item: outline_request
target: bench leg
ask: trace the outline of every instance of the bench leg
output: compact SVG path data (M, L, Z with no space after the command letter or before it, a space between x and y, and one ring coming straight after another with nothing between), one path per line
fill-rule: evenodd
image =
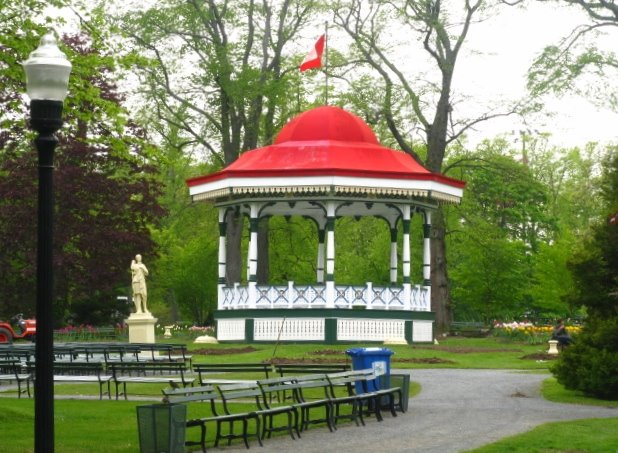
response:
M248 420L247 418L243 418L242 423L243 421L243 430L242 434L243 440L247 449L251 448L250 447L248 441ZM231 444L231 437L230 437L228 445ZM258 439L259 437L259 428L258 430Z
M223 422L217 420L216 425L216 432L214 446L215 448L218 447L219 441L221 438L221 426Z
M261 447L263 447L263 445L260 434L261 428L260 419L259 415L257 415L253 418L255 418L256 428L256 435L258 442ZM247 426L248 424L248 419L247 421Z
M200 426L201 429L200 442L202 448L202 452L205 453L206 453L206 424L204 423L203 422Z

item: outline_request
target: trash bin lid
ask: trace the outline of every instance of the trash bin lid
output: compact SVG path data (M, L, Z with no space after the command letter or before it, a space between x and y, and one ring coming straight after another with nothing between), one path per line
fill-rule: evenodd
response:
M386 348L374 347L367 348L352 348L346 351L346 354L353 356L381 355L387 355L389 356L395 353L391 350Z

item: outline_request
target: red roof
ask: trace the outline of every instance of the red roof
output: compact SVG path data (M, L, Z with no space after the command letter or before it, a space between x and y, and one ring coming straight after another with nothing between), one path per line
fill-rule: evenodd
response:
M454 186L463 188L465 183L431 172L418 163L407 153L381 146L371 128L360 118L340 108L331 106L321 106L300 114L284 126L272 145L245 152L237 160L221 171L212 174L187 180L188 185L192 186L229 177L280 177L336 175L357 177L435 180Z

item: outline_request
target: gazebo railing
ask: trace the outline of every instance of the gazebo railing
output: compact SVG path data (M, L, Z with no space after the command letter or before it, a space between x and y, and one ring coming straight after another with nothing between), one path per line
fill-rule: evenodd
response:
M241 309L254 308L258 309L307 308L346 308L363 307L367 309L390 310L430 311L430 288L418 285L380 287L368 282L365 286L353 285L335 285L333 300L329 305L327 285L297 285L290 281L287 285L256 285L252 287L244 286L237 283L232 286L224 286L220 287L219 304L219 309Z

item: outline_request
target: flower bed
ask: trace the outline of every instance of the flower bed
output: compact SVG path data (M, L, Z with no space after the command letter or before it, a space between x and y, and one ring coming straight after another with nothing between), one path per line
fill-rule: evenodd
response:
M537 326L529 322L513 322L511 323L495 323L492 332L494 336L514 341L524 342L530 344L540 344L545 343L550 340L553 330L553 326L545 325ZM576 335L580 331L580 326L567 326L567 330L570 335Z

